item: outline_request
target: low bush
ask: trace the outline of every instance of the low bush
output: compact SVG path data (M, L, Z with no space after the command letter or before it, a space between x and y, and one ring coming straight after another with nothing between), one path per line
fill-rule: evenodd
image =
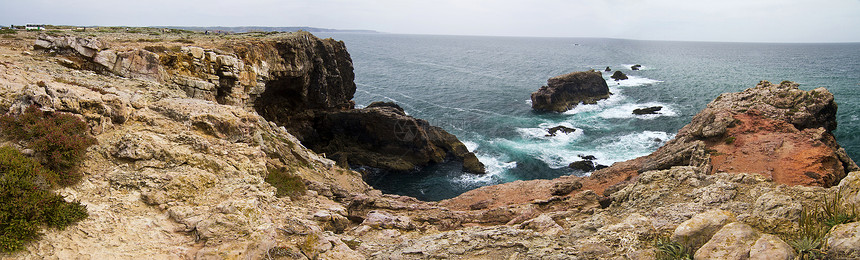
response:
M48 227L62 229L71 224L87 217L86 207L77 202L67 202L60 196L51 191L48 179L54 178L55 174L13 148L7 147L0 147L0 251L9 252L23 248L24 244L39 238L42 227Z
M270 168L268 172L268 176L266 176L265 181L272 185L277 189L276 196L281 197L287 196L293 199L300 197L305 193L307 189L301 177L287 172L285 168L275 169Z
M35 106L31 106L22 114L17 116L13 115L6 115L0 116L0 133L13 140L22 142L29 148L35 151L42 164L52 171L57 172L57 180L51 180L52 184L69 185L76 183L81 176L76 167L83 158L87 147L96 143L96 139L88 135L88 125L73 115L62 113L42 111Z

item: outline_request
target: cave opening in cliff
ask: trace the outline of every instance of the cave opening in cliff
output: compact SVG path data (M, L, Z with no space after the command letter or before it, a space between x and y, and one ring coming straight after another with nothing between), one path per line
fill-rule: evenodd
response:
M255 103L255 108L259 114L268 120L281 124L290 117L290 113L294 113L306 107L301 90L303 85L303 81L301 77L279 77L266 82L266 90L260 96Z
M216 101L220 104L231 104L228 99L234 88L236 84L236 79L231 77L219 77L219 85L216 90L216 97L215 95Z

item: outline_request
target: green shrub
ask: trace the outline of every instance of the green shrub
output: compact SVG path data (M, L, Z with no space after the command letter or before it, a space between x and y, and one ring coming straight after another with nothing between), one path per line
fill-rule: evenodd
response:
M0 116L0 132L12 140L24 142L27 147L34 150L44 166L58 174L58 179L51 184L68 185L76 183L81 177L76 167L82 159L88 147L96 143L96 139L88 135L89 128L85 123L73 115L62 113L42 111L35 106L31 106L22 114L17 116L11 115Z
M2 29L0 29L0 34L17 34L17 31L12 29L6 28Z
M731 137L726 138L724 142L727 144L733 144L736 139L737 138L733 136L729 136Z
M44 168L38 163L24 156L15 149L8 147L0 147L0 251L9 252L20 249L28 242L39 238L41 229L46 226L48 227L62 229L71 224L87 217L86 207L77 202L71 203L64 201L62 197L50 191L49 186L45 179L55 175L49 170Z
M685 260L689 259L692 260L694 255L694 250L690 245L686 245L673 241L668 237L661 237L654 242L654 246L657 250L656 255L656 259L661 260L677 260L681 259Z
M294 199L302 196L307 190L301 177L287 172L285 168L275 169L270 168L268 172L268 176L266 176L265 181L272 185L277 189L276 196L281 197L287 196Z
M860 215L858 215L854 206L846 207L842 205L842 201L841 192L837 191L835 195L829 199L825 193L823 203L819 205L815 205L808 207L804 207L801 212L799 223L799 230L793 239L787 241L795 250L799 259L824 259L826 255L824 251L826 234L836 225L847 223L860 220Z

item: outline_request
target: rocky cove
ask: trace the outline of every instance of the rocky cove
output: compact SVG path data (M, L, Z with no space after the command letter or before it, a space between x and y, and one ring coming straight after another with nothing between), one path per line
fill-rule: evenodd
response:
M804 92L791 82L761 82L745 91L720 95L705 108L667 144L650 155L612 165L587 177L567 176L550 180L521 181L481 188L449 200L429 202L379 192L366 185L360 174L344 166L357 165L403 170L450 159L463 161L469 171L482 172L483 165L451 134L405 114L396 104L380 103L356 110L350 101L355 90L351 60L343 42L321 40L307 33L244 36L227 39L199 35L190 37L192 44L168 38L158 42L138 41L136 35L108 33L92 37L70 33L66 37L21 33L17 39L2 38L0 73L0 105L6 113L18 113L29 105L76 115L87 122L99 143L88 150L83 166L84 178L79 184L56 191L68 200L77 200L88 207L89 217L63 230L45 229L42 239L5 258L191 258L382 259L476 258L493 259L655 259L660 251L654 245L662 236L693 245L697 259L790 259L797 253L787 244L798 234L804 206L820 205L839 193L845 206L860 204L860 170L829 133L836 127L833 94L822 88ZM824 238L828 257L849 259L858 257L860 221L835 225ZM278 197L275 188L264 180L274 169L282 169L301 178L308 190L300 196Z

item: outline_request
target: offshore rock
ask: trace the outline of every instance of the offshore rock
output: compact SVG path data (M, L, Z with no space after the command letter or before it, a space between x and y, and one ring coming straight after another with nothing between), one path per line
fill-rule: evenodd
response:
M577 130L574 128L570 128L565 126L559 125L561 126L557 126L547 129L548 134L545 136L548 137L556 136L557 132L562 132L563 134L567 134L575 132Z
M545 111L564 112L574 107L580 103L593 104L599 100L608 98L610 94L608 86L599 72L592 70L583 72L574 72L564 75L554 77L549 79L546 86L541 87L539 90L531 94L532 108L538 111Z
M628 76L623 73L624 72L619 71L615 71L610 77L611 78L615 80L615 81L626 80L628 79Z
M662 108L662 106L654 106L652 107L640 108L634 109L632 113L635 115L658 114L660 113L656 111L660 111Z

